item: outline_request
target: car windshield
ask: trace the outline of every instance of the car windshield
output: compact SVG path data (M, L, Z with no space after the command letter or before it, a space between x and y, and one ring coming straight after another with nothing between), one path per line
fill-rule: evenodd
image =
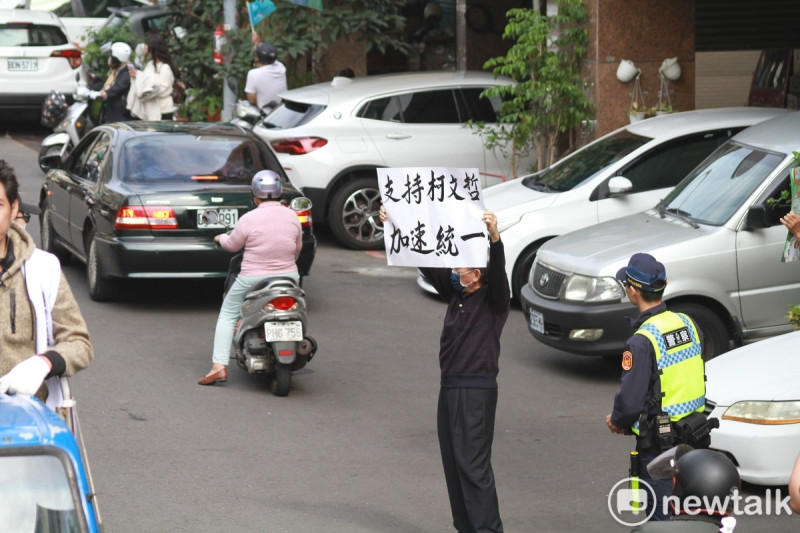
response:
M686 217L698 222L714 225L723 225L765 179L783 161L784 155L771 153L733 143L729 143L721 148L701 166L684 179L675 189L669 193L659 205L660 210Z
M121 174L123 183L199 182L248 184L255 172L269 168L268 152L251 139L233 136L176 134L167 136L161 135L149 135L128 140L123 146L121 157Z
M523 185L535 190L547 192L556 192L569 190L574 188L604 169L609 165L621 159L653 139L624 130L615 134L588 145L566 158L546 169L522 180Z
M310 121L325 109L325 106L313 104L309 104L287 100L284 100L280 106L279 106L263 120L263 126L267 128L286 129L300 126Z
M57 457L49 455L14 455L0 457L0 522L4 531L59 532L57 533L82 531L76 509L76 495L72 491L64 465Z
M37 25L28 23L26 24L0 24L0 46L60 46L68 43L68 39L63 32L58 26L46 25Z

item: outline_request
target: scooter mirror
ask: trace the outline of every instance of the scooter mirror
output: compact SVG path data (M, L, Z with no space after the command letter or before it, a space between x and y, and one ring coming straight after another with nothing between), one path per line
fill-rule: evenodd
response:
M290 203L290 208L295 211L304 211L312 209L312 203L310 199L306 197L295 197Z

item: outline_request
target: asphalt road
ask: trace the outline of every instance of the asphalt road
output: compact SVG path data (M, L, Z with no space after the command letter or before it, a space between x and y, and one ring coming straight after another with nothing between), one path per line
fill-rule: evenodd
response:
M440 532L453 531L436 437L435 414L438 386L437 345L445 305L416 288L414 269L388 267L382 254L341 250L325 230L319 228L317 260L303 287L308 291L309 333L317 339L320 350L308 367L295 375L292 392L287 398L272 397L263 381L231 365L227 384L202 388L195 383L209 368L213 330L221 298L221 281L167 281L129 283L120 302L94 303L87 296L84 266L74 260L63 267L89 326L96 355L91 366L72 380L105 529L109 532ZM634 440L610 434L603 421L612 404L620 373L618 360L573 356L538 344L529 334L521 310L513 308L503 335L499 398L493 459L502 516L508 532L626 531L608 511L608 497L614 484L627 476L627 456ZM16 168L24 198L35 202L43 177L36 163L39 142L47 132L35 126L4 124L0 155ZM797 532L800 518L783 516L740 517L738 531ZM747 494L764 497L764 488L747 486ZM33 219L28 229L38 238L38 221Z

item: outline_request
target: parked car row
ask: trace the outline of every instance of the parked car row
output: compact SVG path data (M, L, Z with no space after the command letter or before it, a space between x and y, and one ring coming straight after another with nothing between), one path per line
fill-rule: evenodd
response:
M789 170L796 165L793 153L800 144L800 113L790 112L742 131L720 147L653 208L596 225L550 240L540 247L527 284L522 289L522 305L532 334L541 342L567 352L596 355L618 355L631 331L624 318L633 311L615 274L635 252L648 252L666 265L669 285L663 297L669 308L687 313L696 321L704 336L704 357L711 358L746 340L778 334L792 329L784 317L789 306L800 302L800 264L781 261L787 232L779 220L790 208L778 201L784 191L790 191Z

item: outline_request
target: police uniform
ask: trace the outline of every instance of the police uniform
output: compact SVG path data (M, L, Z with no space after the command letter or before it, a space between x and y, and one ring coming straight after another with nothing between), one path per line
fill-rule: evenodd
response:
M612 424L637 436L636 448L639 460L639 478L649 484L655 491L657 505L652 520L666 519L661 503L671 492L671 480L653 480L645 468L661 451L673 443L659 440L656 418L663 413L669 415L670 425L694 412L703 412L705 407L705 383L701 333L688 316L668 310L663 302L641 313L633 323L637 332L627 340L622 359L622 373L620 389L616 395L610 420ZM642 291L655 292L649 284L662 279L661 290L667 284L663 265L647 254L635 254L629 266L620 270L617 277ZM656 504L648 500L648 512Z

